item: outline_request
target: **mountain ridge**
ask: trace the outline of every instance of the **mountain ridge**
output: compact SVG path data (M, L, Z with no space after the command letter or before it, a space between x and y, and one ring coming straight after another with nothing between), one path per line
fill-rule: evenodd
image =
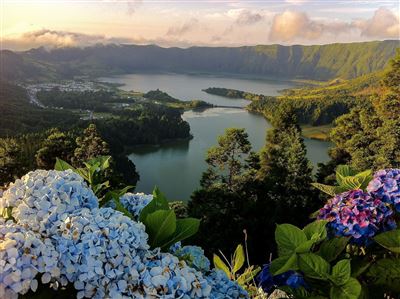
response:
M400 40L379 41L352 43L337 43L325 45L312 45L308 46L298 45L287 46L279 45L267 45L232 47L200 47L180 48L176 47L166 48L155 45L129 45L119 44L99 45L82 48L75 47L46 50L42 48L33 49L22 52L1 52L2 64L15 69L14 76L6 71L2 73L2 77L22 80L28 79L20 69L29 69L29 65L35 67L43 72L43 68L48 70L47 75L51 77L91 76L99 76L130 73L144 71L190 73L199 73L249 75L264 77L272 76L281 78L292 79L328 80L336 78L348 79L383 69L388 61L395 53L396 48L400 47ZM9 62L14 59L14 63Z

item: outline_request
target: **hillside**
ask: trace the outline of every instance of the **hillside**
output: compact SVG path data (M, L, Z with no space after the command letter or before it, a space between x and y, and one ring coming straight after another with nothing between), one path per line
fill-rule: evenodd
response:
M136 45L100 45L83 48L59 48L48 51L42 48L34 49L12 55L8 50L5 56L3 51L1 55L5 70L2 76L9 79L31 79L33 72L25 72L26 69L31 70L45 67L49 72L51 78L55 73L59 77L66 77L80 75L87 75L96 76L129 73L141 71L193 73L231 74L245 76L295 78L322 80L330 80L336 78L352 78L383 69L390 57L394 56L395 50L400 46L399 41L393 40L381 41L307 46L295 45L291 46L271 45L236 47L218 47L164 48L153 45L140 46Z

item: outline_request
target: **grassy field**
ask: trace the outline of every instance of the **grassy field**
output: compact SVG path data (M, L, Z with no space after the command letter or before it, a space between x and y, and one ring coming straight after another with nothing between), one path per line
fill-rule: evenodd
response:
M302 126L302 132L304 137L313 139L322 140L326 141L329 140L329 133L333 127L332 123L327 125L315 126L306 125Z

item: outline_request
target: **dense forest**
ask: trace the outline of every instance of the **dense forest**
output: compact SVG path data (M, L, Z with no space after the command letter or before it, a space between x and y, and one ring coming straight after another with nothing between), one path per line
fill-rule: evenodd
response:
M35 80L62 78L85 75L96 76L128 73L143 71L227 74L256 76L263 77L300 78L320 80L327 80L337 78L352 78L383 69L389 58L393 56L400 43L395 40L369 42L307 46L295 45L291 46L273 45L265 45L242 47L193 47L185 49L177 48L164 48L153 45L144 46L134 45L100 45L83 48L59 48L48 50L41 48L16 53L5 50L0 55L3 67L1 77L10 80Z

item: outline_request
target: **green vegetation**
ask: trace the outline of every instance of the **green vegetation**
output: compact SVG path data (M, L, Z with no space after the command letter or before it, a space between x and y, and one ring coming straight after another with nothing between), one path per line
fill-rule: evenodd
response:
M188 109L205 108L212 107L214 106L204 101L199 100L183 101L180 100L175 98L164 92L158 89L157 90L153 90L143 94L143 97L147 99L152 100L154 103L161 104L165 105L169 107L181 109Z
M336 146L329 152L332 160L320 169L320 178L326 178L335 166L341 164L349 164L357 170L368 169L375 169L400 166L400 117L400 98L398 90L400 83L399 77L400 67L400 51L390 64L390 68L386 71L384 77L376 83L380 85L380 94L374 94L353 108L349 113L344 115L336 120L335 126L332 130L330 138Z
M10 80L39 80L45 77L50 79L59 78L69 78L75 76L97 76L128 73L140 71L213 73L220 73L264 77L299 78L304 79L327 80L338 78L352 78L383 69L389 58L393 56L400 43L397 40L307 46L293 45L295 46L267 45L230 48L228 47L193 47L185 49L175 48L163 48L153 45L144 46L134 45L102 45L83 48L64 48L48 50L43 48L35 49L20 53L15 53L8 51L2 51L2 63L4 72L1 77Z

